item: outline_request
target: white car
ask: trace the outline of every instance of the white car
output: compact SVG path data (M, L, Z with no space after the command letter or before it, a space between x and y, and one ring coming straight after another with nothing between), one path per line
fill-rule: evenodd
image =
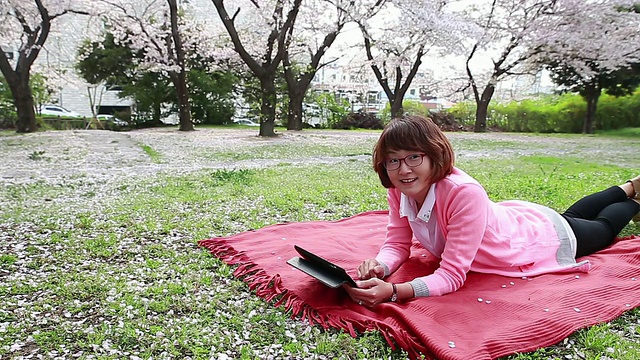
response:
M70 111L60 106L54 105L42 105L40 113L42 115L50 116L71 117L83 117L80 114L72 111Z
M238 120L234 120L234 123L241 125L250 126L260 126L260 124L259 124L247 119L236 119Z

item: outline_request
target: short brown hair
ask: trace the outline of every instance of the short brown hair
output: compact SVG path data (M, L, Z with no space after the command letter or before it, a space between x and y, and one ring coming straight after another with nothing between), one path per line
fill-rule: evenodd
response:
M432 120L421 116L408 115L393 119L386 125L374 148L373 155L373 166L379 177L382 184L385 188L394 188L384 165L389 151L396 150L414 150L425 154L431 160L432 166L431 181L435 183L451 173L454 165L454 153L451 144L445 135Z

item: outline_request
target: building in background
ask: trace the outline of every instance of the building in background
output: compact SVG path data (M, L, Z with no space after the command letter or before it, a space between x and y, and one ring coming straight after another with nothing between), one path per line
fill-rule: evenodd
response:
M386 107L389 100L370 67L364 66L353 66L349 64L341 65L337 63L332 63L320 69L312 82L310 91L317 91L334 93L338 97L347 99L352 104L352 111L363 111L377 113ZM412 100L424 104L426 108L434 110L442 110L451 107L454 103L445 99L437 97L434 92L434 72L430 69L421 69L416 75L405 95L403 100Z

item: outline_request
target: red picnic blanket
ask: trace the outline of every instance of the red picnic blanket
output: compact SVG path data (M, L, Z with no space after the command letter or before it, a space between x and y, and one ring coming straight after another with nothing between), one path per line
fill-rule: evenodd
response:
M578 329L616 318L625 311L640 306L640 237L621 239L608 248L588 257L593 266L589 273L548 274L530 278L511 278L488 274L470 273L464 286L454 293L438 297L419 298L399 303L383 303L372 310L351 302L343 288L331 289L285 262L296 255L294 243L347 269L352 276L362 260L375 256L384 239L388 217L387 211L371 211L337 221L315 221L274 225L225 237L203 240L198 243L230 265L238 265L233 275L243 279L258 296L291 310L293 314L325 328L332 327L346 330L353 336L368 330L379 330L392 348L398 346L407 351L413 359L422 355L428 358L449 359L491 359L519 352L526 352L557 343ZM395 282L403 282L434 272L439 262L416 242L409 260L387 280Z

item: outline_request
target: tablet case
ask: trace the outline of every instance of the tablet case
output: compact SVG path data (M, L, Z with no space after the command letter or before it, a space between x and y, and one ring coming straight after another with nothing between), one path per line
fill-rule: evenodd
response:
M294 245L295 250L302 256L298 257L294 257L286 262L296 268L315 278L325 285L332 288L336 288L346 283L354 287L357 287L355 281L348 275L344 269L339 266L332 263L327 260L304 249L296 245Z

